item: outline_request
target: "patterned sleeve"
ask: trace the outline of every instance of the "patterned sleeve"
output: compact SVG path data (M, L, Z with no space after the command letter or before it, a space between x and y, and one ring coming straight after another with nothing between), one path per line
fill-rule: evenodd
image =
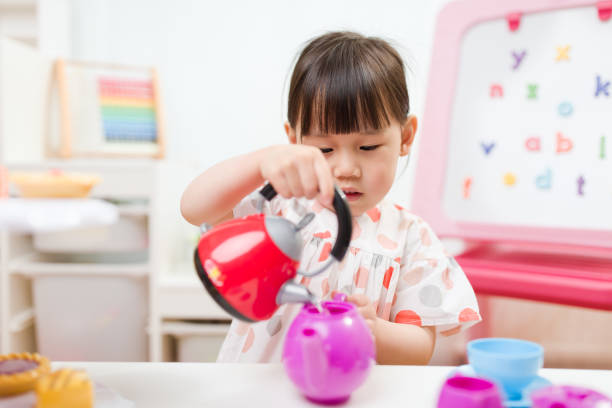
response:
M396 292L396 297L391 310L390 320L397 323L413 324L421 326L435 326L439 333L447 336L457 333L481 320L475 294L464 272L454 259L446 253L442 244L433 231L422 219L416 217L407 230L406 240Z
M258 213L257 204L259 197L259 190L262 188L259 188L254 191L245 197L234 207L233 212L234 218L240 218L249 215ZM281 210L281 200L278 195L270 201L264 200L263 213L268 215L271 214L277 215Z

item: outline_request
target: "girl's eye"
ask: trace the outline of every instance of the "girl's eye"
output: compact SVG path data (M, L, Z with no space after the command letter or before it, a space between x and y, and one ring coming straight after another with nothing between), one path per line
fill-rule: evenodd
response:
M360 149L363 150L368 151L377 149L380 145L370 145L368 146L361 146Z
M320 148L321 152L325 154L326 153L328 153L332 151L334 149L330 148Z

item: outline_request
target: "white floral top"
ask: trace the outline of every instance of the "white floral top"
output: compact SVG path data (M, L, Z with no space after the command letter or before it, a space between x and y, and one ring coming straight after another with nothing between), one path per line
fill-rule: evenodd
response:
M398 323L437 327L438 334L449 336L481 320L474 292L462 269L446 251L429 226L420 218L400 207L383 201L367 212L353 219L353 234L348 251L341 263L335 263L325 271L312 278L297 276L296 280L307 286L314 294L323 299L330 299L337 291L349 294L366 294L376 306L378 317ZM280 362L285 335L293 319L301 308L301 304L281 305L270 320L248 324L234 318L218 357L218 362ZM300 269L311 271L328 258L336 236L337 222L334 213L320 206L317 201L302 199L284 199L278 197L264 204L264 213L282 216L296 223L308 212L314 212L317 216L301 231L304 242ZM235 218L256 213L257 191L239 202L234 211Z

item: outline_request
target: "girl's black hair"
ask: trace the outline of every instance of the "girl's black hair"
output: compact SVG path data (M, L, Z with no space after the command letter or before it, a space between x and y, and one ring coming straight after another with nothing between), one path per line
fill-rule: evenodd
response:
M343 134L381 129L390 125L392 118L403 124L409 112L409 99L403 62L399 54L388 42L376 37L366 37L354 32L331 32L316 38L307 43L297 60L291 77L288 100L288 122L295 129L299 129L302 136L317 132L323 134L331 133Z

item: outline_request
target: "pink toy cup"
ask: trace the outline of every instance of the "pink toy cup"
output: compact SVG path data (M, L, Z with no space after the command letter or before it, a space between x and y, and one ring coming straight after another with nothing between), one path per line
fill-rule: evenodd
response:
M530 396L533 403L533 408L599 408L612 407L612 400L598 392L587 388L572 386L551 386L534 391Z
M330 301L322 303L322 313L314 305L305 305L294 320L288 331L283 350L283 363L288 376L306 397L315 402L329 404L339 403L347 400L352 392L364 382L375 360L375 348L372 335L366 323L353 304L340 301Z
M502 397L496 385L492 382L483 378L460 376L457 376L447 379L442 388L439 396L437 408L502 408Z

